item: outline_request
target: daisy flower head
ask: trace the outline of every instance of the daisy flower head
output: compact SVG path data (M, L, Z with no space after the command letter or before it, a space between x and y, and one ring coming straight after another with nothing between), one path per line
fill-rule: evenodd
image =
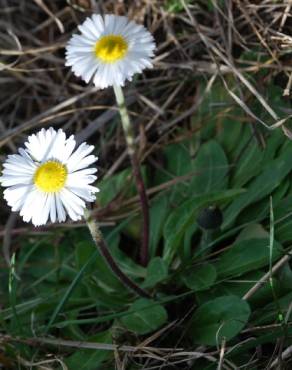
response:
M95 86L102 89L114 85L123 86L126 80L131 80L134 73L141 73L144 68L151 68L152 64L151 59L154 54L155 45L153 37L148 30L141 25L139 25L124 16L106 15L103 17L97 13L86 19L83 24L78 26L81 33L73 35L66 47L66 65L71 66L72 70L77 77L81 77L87 83L92 79Z
M65 221L67 213L71 219L75 221L82 218L86 206L85 201L91 202L95 200L95 194L99 190L91 185L96 179L97 168L89 168L98 158L90 154L95 147L82 143L75 151L76 143L73 135L67 139L63 129L56 130L50 128L41 130L36 134L30 135L25 143L25 148L20 148L17 154L9 155L3 165L2 175L0 179L1 186L6 187L4 191L4 197L13 211L19 211L25 222L32 222L35 226L44 225L50 219L52 223Z

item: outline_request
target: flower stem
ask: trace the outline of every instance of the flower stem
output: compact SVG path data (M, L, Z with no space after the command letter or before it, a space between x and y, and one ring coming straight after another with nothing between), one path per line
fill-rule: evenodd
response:
M115 276L119 279L124 286L134 292L139 296L146 298L152 298L146 291L141 288L135 283L126 275L124 273L119 267L111 255L107 245L101 234L98 224L91 216L90 211L86 209L84 215L86 222L94 242L97 248L105 260Z
M149 208L148 199L140 169L139 163L136 152L134 134L133 128L131 124L128 112L125 104L125 100L122 88L119 86L115 85L113 86L117 103L119 108L121 119L123 129L127 145L127 148L130 159L138 193L140 199L143 219L143 223L142 246L140 252L140 261L143 266L147 266L149 257Z

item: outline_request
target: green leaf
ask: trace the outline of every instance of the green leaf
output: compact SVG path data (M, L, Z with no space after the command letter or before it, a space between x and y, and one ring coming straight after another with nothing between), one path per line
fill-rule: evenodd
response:
M198 225L196 223L192 223L194 224L189 225L186 230L183 239L183 250L179 250L179 253L182 259L183 263L186 263L192 258L193 254L192 249L193 245L192 244L192 240L193 236L198 229Z
M222 107L226 108L231 106L234 107L234 103L233 103L232 99L222 83L218 80L212 85L212 89L209 90L207 94L204 95L204 98L198 109L197 116L203 116L206 118L216 119L217 121L218 113L222 113ZM200 87L202 90L202 92L206 85L206 80L201 80ZM207 125L203 126L209 126L209 120ZM206 115L209 117L205 117Z
M38 248L34 250L33 254L29 258L29 263L35 267L29 271L34 278L36 280L40 278L52 283L57 283L61 272L64 272L65 265L64 261L66 254L69 250L65 248L63 249L56 250L52 244L48 242L42 242ZM73 276L67 276L69 279Z
M126 169L108 178L102 179L98 184L100 191L98 195L98 201L101 206L105 206L116 197L119 193L123 191L125 193L129 196L135 194L135 188L133 187L133 183L131 179L131 169Z
M150 212L150 231L149 252L151 257L155 256L157 247L159 242L162 235L163 227L167 214L169 206L169 200L167 195L163 195L165 196L156 197L153 201L151 205Z
M147 268L147 274L143 287L147 288L155 286L158 283L162 281L167 278L168 274L168 269L166 263L159 257L155 257L155 258L151 260Z
M278 274L278 278L281 285L281 288L287 292L288 292L291 290L292 284L292 271L289 262L287 262L281 269Z
M81 281L83 275L87 268L95 259L98 255L98 251L93 251L93 252L78 272L71 283L56 307L55 308L45 329L45 334L47 334L50 328L63 308L66 303L70 298L74 290Z
M201 194L226 188L228 179L228 164L226 156L221 146L214 140L211 140L201 146L192 166L192 171L196 172L196 174L193 178L190 184L190 188L193 194L196 193Z
M166 162L165 166L165 170L161 171L156 171L154 181L154 185L162 184L173 179L178 176L182 176L188 174L192 171L192 144L189 139L178 144L173 144L169 145L164 149L164 153ZM188 195L189 189L189 181L179 181L177 184L173 185L167 194L168 198L167 203L173 204L178 203Z
M265 230L262 225L257 223L253 223L248 225L243 229L241 231L238 235L236 239L236 242L253 239L262 239L270 237L268 231Z
M236 163L236 171L232 180L232 185L235 187L241 187L247 183L251 179L259 173L261 172L263 163L264 153L258 146L255 142L249 142L245 150L239 158Z
M94 253L96 250L96 248L93 242L84 240L77 243L75 249L75 256L76 266L77 270L81 270ZM95 269L95 263L91 263L87 268L85 272L85 274L87 274L92 273ZM97 258L97 255L95 255L95 258Z
M190 142L188 141L181 142L183 143L169 145L165 148L164 152L166 156L167 164L167 171L171 174L177 176L181 176L186 174L191 171L191 163ZM174 178L168 175L167 180Z
M221 278L225 278L233 276L237 276L250 271L260 268L269 264L269 239L267 238L263 239L255 238L254 239L242 240L235 243L228 251L224 252L220 258L215 265L217 269L218 276ZM273 261L281 256L282 252L282 248L280 244L274 241L273 257Z
M80 349L75 352L64 361L70 370L94 370L101 367L100 366L102 363L113 355L112 351L105 350L89 349ZM104 343L111 344L112 342L111 337L111 333L108 329L106 332L99 333L89 338L88 341L95 343Z
M289 218L285 220L286 221L280 224L282 225L277 226L275 230L275 237L283 243L290 242L292 241L292 219L290 218Z
M290 160L292 155L292 144L287 147L285 152L277 159L271 162L259 176L255 178L249 186L247 192L238 196L238 197L228 208L225 213L224 222L222 228L225 229L230 225L244 208L253 203L263 198L272 192L276 188L280 185L282 181L288 174L292 168L292 161Z
M285 216L289 215L292 211L292 199L291 188L290 191L288 195L284 198L279 201L278 205L274 207L274 216L276 221L279 219L285 218Z
M192 271L190 271L184 272L182 276L181 275L182 280L186 286L192 290L197 291L202 291L207 289L216 281L217 275L216 269L213 265L209 264L205 264L201 266L194 266Z
M163 306L159 305L152 301L147 299L139 299L132 304L129 310L129 314L121 318L122 324L129 330L139 334L145 334L156 330L164 324L167 320L167 313Z
M256 270L243 275L242 275L239 280L230 280L214 284L209 290L197 292L196 295L197 301L201 304L207 302L212 299L227 295L233 295L237 296L241 298L264 276L265 272L264 270ZM264 283L260 289L249 299L249 303L252 309L259 306L261 307L264 303L272 300L272 293L269 282ZM274 279L273 281L274 287L279 286L279 282Z
M274 110L277 114L278 116L283 118L287 116L286 111L287 110L291 109L290 100L291 99L286 99L283 95L283 91L282 87L275 85L271 83L268 89L266 89L266 98L270 105Z
M242 211L238 217L237 224L244 224L250 222L253 220L260 221L265 218L268 218L270 213L270 202L268 197L265 198L255 203L251 204ZM277 207L277 206L283 197L287 192L290 185L290 178L285 178L281 183L270 195L273 199L273 207Z
M102 283L97 284L96 281L89 280L86 285L86 288L90 297L92 301L99 305L104 309L105 306L111 310L114 310L126 307L129 302L129 298L127 297L128 291L122 285L119 290L119 294L117 294L117 291L109 291L108 287L103 285Z
M286 295L270 303L256 312L254 316L254 322L252 322L256 325L264 325L273 322L280 319L279 314L280 313L281 313L285 316L290 308L291 303L292 299L292 292L291 292Z
M128 275L135 277L145 277L145 269L137 264L122 251L119 249L120 237L119 233L115 233L116 228L114 231L104 230L103 234L108 246L110 252L112 256L117 262L120 268ZM110 291L114 290L119 292L123 286L119 279L116 276L109 267L103 256L99 254L95 262L95 276L100 284L105 290Z
M287 197L283 198L275 208L274 210L275 224L275 235L276 239L280 241L282 243L288 242L292 240L292 220L291 216L292 208L292 195L288 195Z
M245 126L237 121L233 120L235 115L240 115L241 113L239 109L230 109L220 113L218 116L219 120L219 132L217 138L218 141L223 148L228 157L233 159L232 156L233 151L235 150L242 141L243 131L245 130Z
M280 149L286 150L285 149L283 143L285 144L285 140L283 140L283 133L279 130L275 130L272 135L270 135L267 141L266 146L263 152L264 154L264 158L263 162L267 168L269 166L271 159L272 161L275 157L280 155L281 153ZM288 147L290 145L289 141L288 143Z
M145 268L134 262L131 258L127 256L127 254L122 251L118 246L111 247L111 251L112 255L116 261L118 261L119 265L125 273L131 276L136 277L140 277L144 278L146 274Z
M123 286L118 278L115 276L102 255L101 255L99 251L98 250L98 254L94 263L94 276L98 284L103 287L104 290L108 292L115 291L119 291ZM113 245L109 245L110 252L112 253L112 249ZM92 243L91 241L87 243L94 245L92 240Z
M206 194L194 197L185 202L171 213L166 222L164 229L165 247L164 246L163 259L168 263L170 263L180 245L182 241L183 236L187 229L191 224L196 222L196 217L199 210L205 206L216 203L222 203L227 201L237 196L242 193L243 189L234 189L220 192Z
M183 11L184 9L183 4L178 0L167 0L165 4L164 3L164 7L167 13L179 13ZM187 3L190 1L188 0L185 2Z
M191 322L190 333L195 344L196 343L206 345L213 345L220 344L223 338L230 339L236 336L241 331L248 321L250 314L250 309L248 303L235 296L223 296L210 301L199 307L192 317Z

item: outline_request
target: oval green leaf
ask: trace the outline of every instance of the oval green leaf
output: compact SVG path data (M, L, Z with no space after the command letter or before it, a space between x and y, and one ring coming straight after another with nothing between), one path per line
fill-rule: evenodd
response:
M247 302L235 296L231 295L232 296L223 296L210 301L199 307L192 317L191 322L190 333L195 343L206 345L213 345L220 344L223 338L229 340L237 335L241 331L248 321L250 314L250 308Z
M121 318L122 324L129 330L134 332L138 334L145 334L153 331L157 329L163 325L167 320L167 313L163 306L157 304L153 301L146 299L142 298L134 302L131 306L128 314Z
M204 265L196 267L196 265L190 272L190 270L186 272L182 275L182 280L187 287L195 291L202 291L208 289L215 281L217 277L217 274L216 269L213 265L209 264L204 264Z

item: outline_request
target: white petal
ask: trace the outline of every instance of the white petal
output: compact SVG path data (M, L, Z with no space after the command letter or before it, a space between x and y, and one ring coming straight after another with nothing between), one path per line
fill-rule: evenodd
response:
M60 193L60 199L64 206L70 218L74 221L75 221L79 220L84 213L84 209L80 206L72 201L71 197L68 196L69 191L66 191L65 193L64 188Z
M55 223L57 214L56 205L56 201L55 196L57 196L53 193L48 195L51 199L50 212L50 218L52 223Z
M32 177L29 175L21 175L17 176L9 175L3 175L1 178L1 182L2 186L7 187L15 185L22 185L20 184L27 185L32 184Z
M58 221L61 222L65 221L66 219L66 214L59 194L58 194L56 195L55 196L56 206Z
M44 201L43 206L41 212L39 212L39 216L38 225L43 225L47 223L49 216L51 208L51 194L47 193L45 194L44 195Z
M95 200L96 198L96 197L91 190L92 189L77 187L68 187L68 190L75 194L77 196L85 200L86 201L91 202Z
M69 173L66 183L66 187L76 186L81 188L96 181L96 176L92 175L80 176L79 177L78 172L70 174Z
M31 185L24 185L20 184L22 185L17 185L9 187L10 188L5 189L4 193L4 197L6 200L8 204L12 209L12 211L19 211L23 205L29 193L33 190L33 186Z
M95 162L96 162L98 158L93 155L89 155L82 159L77 162L77 161L72 165L70 167L70 173L72 173L79 170L83 169L91 165Z
M78 28L84 35L90 39L95 40L97 40L100 35L100 33L98 29L95 25L92 19L88 17L84 22L83 24L78 26Z
M20 214L25 222L30 222L30 219L31 221L33 215L38 212L41 197L39 192L38 192L36 188L33 188L31 192L26 196L24 203L20 211Z
M85 143L82 143L77 149L70 157L68 160L67 165L66 163L69 173L73 171L77 166L78 168L78 163L85 157L94 150L94 146L90 146Z
M31 206L32 210L32 220L31 218L32 223L36 226L44 225L46 223L47 219L47 214L48 216L46 203L47 201L47 194L39 191L37 191L37 196L36 196L34 201Z
M61 158L62 163L66 163L71 155L76 145L76 142L73 135L71 135L66 142L62 159Z

